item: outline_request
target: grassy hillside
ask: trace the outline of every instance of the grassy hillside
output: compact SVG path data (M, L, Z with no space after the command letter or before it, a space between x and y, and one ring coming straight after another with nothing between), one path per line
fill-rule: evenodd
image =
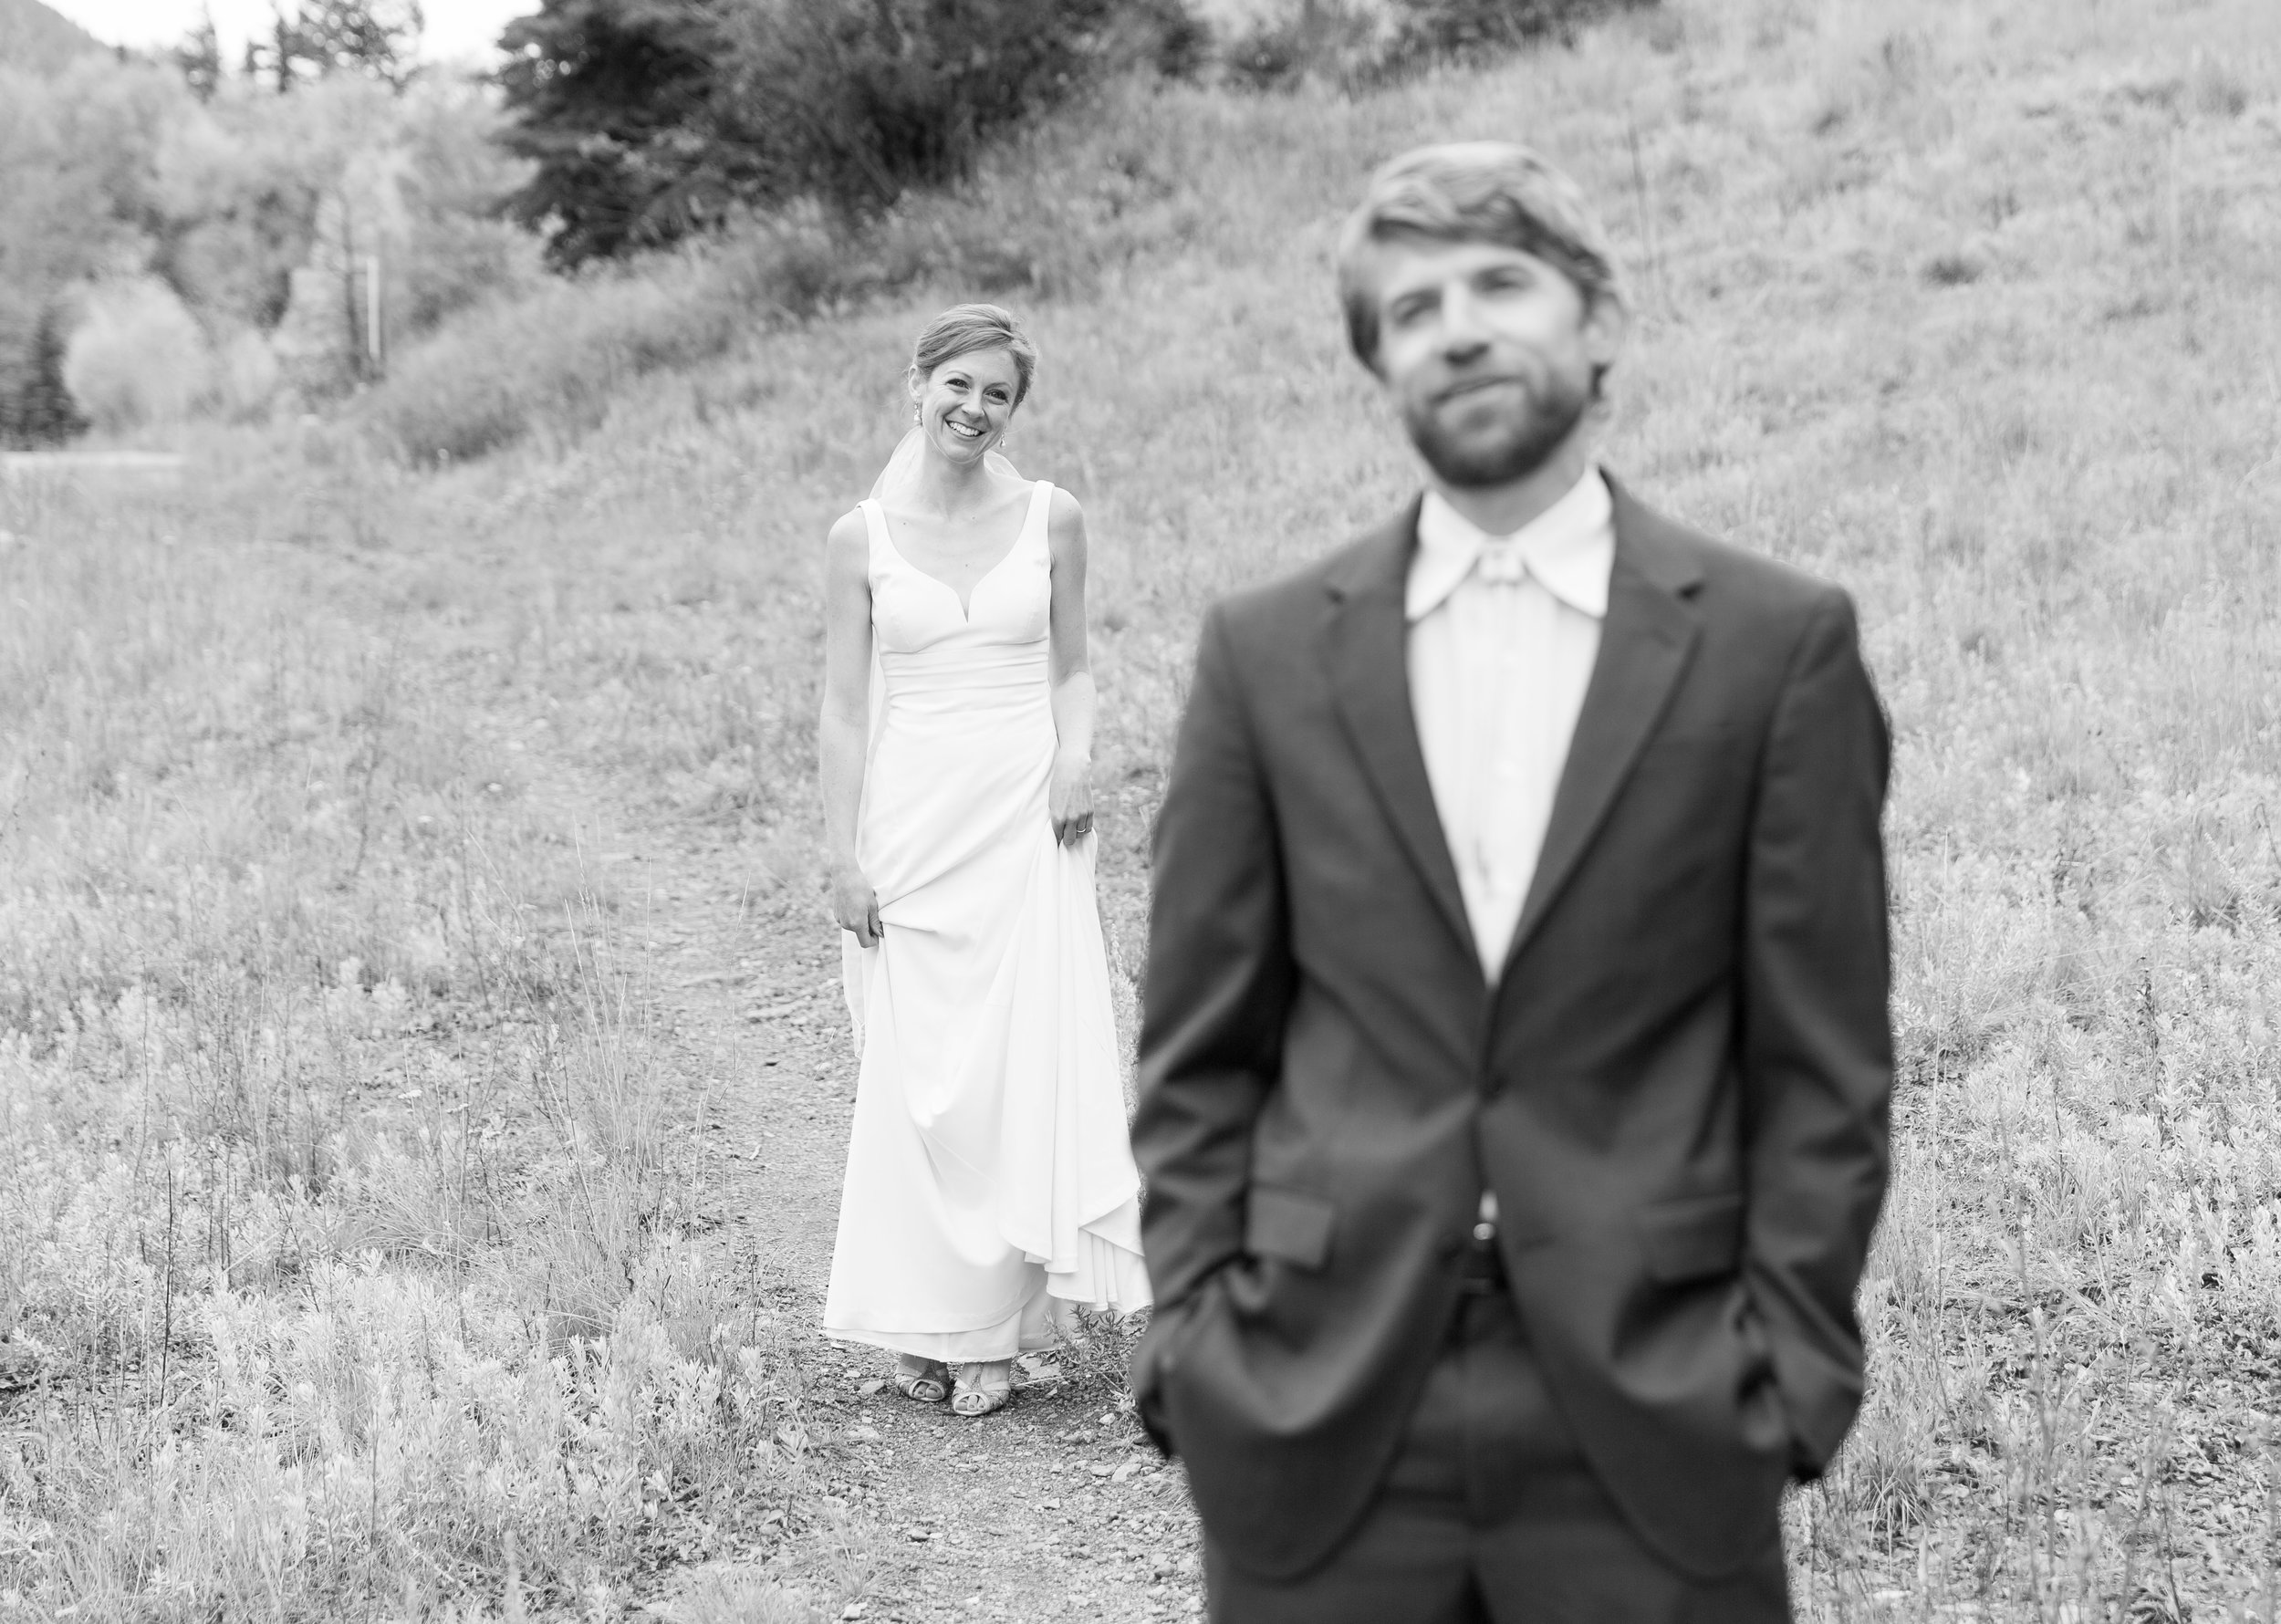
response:
M0 0L0 66L44 74L55 72L78 57L100 52L107 47L75 23L36 0Z
M522 1315L629 1313L590 1260L571 1304L514 1207L375 1146L464 1146L471 1120L341 1084L318 1034L372 1076L432 1065L504 984L536 1030L582 973L560 921L582 882L539 789L551 769L600 773L659 827L713 828L747 851L754 891L832 944L818 887L810 774L821 538L895 440L903 350L926 312L985 281L1029 315L1046 362L1013 435L1016 462L1078 492L1092 521L1108 909L1120 966L1139 954L1143 840L1200 609L1213 594L1307 558L1400 499L1413 476L1338 333L1327 263L1336 221L1378 159L1439 134L1522 134L1578 172L1620 234L1641 318L1608 433L1609 463L1662 506L1849 586L1900 740L1892 816L1902 1081L1896 1187L1862 1302L1875 1340L1870 1407L1838 1470L1790 1505L1801 1610L1814 1618L2205 1619L2272 1594L2272 1396L2281 1342L2281 848L2275 843L2281 473L2281 16L2265 0L1932 0L1904 12L1852 0L1671 0L1558 50L1349 102L1318 89L1246 100L1182 88L1124 91L1009 150L964 194L912 212L963 277L805 323L734 301L705 307L706 345L684 343L668 279L557 290L558 305L464 326L384 405L415 418L488 390L523 434L487 460L415 474L332 436L207 446L208 481L172 496L0 496L0 589L36 607L0 687L0 959L14 1230L44 1237L8 1261L4 1309L57 1376L52 1452L107 1415L172 1418L67 1473L0 1445L9 1513L48 1534L0 1548L0 1588L155 1606L145 1560L77 1511L144 1494L166 1530L274 1515L224 1476L360 1460L362 1390L318 1372L307 1435L201 1423L228 1378L221 1325L296 1324L387 1213L359 1314L423 1290L471 1316L457 1342L516 1370ZM405 1549L454 1551L462 1573L565 1531L512 1489L570 1442L536 1434L493 1446L499 1496L386 1502ZM231 1271L177 1324L173 1242L117 1264L96 1217L184 1242L185 1271L257 1222L292 1267ZM557 1191L543 1114L493 1152L513 1201ZM326 1589L297 1576L275 1610L297 1616L374 1582L375 1558L335 1544ZM196 1596L265 1594L259 1552L198 1564L168 1558ZM632 1197L574 1255L650 1262ZM497 1099L570 1098L607 1070L555 1050L563 1086L501 1082ZM146 1022L182 1054L245 1054L233 1069L144 1063ZM505 754L491 717L544 717L535 754ZM619 1136L626 1189L656 1178L638 1134ZM61 1194L104 1169L95 1208Z

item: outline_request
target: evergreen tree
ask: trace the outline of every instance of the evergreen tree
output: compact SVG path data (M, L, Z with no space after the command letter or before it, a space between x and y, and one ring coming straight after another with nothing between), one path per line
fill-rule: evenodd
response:
M418 72L417 56L425 19L419 0L302 0L296 27L298 57L320 76L347 72L362 73L383 81L401 92Z
M290 16L280 5L273 6L271 30L266 45L248 45L245 70L249 78L262 73L272 78L278 93L289 92L301 80L353 72L379 79L401 93L419 73L417 55L425 18L419 0L301 0Z
M40 318L27 363L12 389L0 393L0 443L36 445L67 441L84 432L88 426L63 380L63 366L68 338L61 307L51 304Z
M276 91L281 95L287 93L295 85L300 52L297 18L291 18L280 8L273 10L272 38L266 66L274 77Z
M220 85L224 71L220 45L210 7L202 7L200 17L181 44L174 48L172 58L193 94L202 101L210 100Z
M545 0L539 12L510 24L501 42L508 58L498 78L513 123L502 141L537 168L510 205L516 218L549 232L549 259L565 267L683 234L699 223L706 172L722 156L710 134L731 34L708 0Z
M1181 0L544 0L540 11L510 26L503 42L509 59L498 77L513 124L504 141L536 171L510 205L516 217L549 234L549 256L560 266L674 240L717 224L737 209L807 194L853 211L886 207L910 184L937 183L961 176L994 131L1072 92L1102 67L1140 57L1170 70L1192 67L1203 34Z

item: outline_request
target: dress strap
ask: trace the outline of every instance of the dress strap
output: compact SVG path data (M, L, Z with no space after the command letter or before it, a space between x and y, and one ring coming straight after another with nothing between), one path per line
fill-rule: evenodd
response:
M1024 538L1027 539L1031 531L1035 531L1039 547L1048 547L1047 533L1051 502L1055 487L1048 481L1039 480L1035 483L1029 509L1025 519Z
M876 574L883 559L894 557L886 531L883 509L876 498L867 498L859 503L859 510L863 514L866 524L870 570Z

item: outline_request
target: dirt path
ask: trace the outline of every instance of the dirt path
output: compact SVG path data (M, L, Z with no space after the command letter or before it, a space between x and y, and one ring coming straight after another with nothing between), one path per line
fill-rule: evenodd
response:
M649 978L685 1080L708 1099L709 1200L736 1247L736 1278L752 1278L795 1335L823 1442L825 1489L849 1505L852 1541L874 1557L870 1580L845 1617L873 1620L1007 1619L1184 1620L1201 1610L1193 1517L1179 1467L1162 1464L1117 1403L1120 1347L1054 1361L1063 1379L1026 1385L1012 1409L977 1421L906 1400L883 1386L889 1358L828 1342L818 1334L856 1077L839 986L838 937L802 887L755 901L756 854L725 835L632 806L551 751L543 725L526 733L526 788L601 840L598 854L652 956Z

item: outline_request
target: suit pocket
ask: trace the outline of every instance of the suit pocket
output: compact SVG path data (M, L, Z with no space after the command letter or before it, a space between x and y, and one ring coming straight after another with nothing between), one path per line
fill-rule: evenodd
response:
M1130 1372L1130 1383L1143 1426L1165 1455L1176 1453L1166 1411L1165 1387L1178 1379L1182 1355L1199 1334L1203 1320L1218 1306L1216 1299L1223 1296L1227 1270L1231 1264L1211 1273L1188 1298L1168 1309L1161 1305L1152 1312L1151 1322L1135 1354Z
M1320 1270L1328 1260L1336 1219L1336 1207L1324 1198L1272 1186L1254 1185L1249 1192L1244 1247L1252 1255L1275 1258L1303 1270Z
M1665 1201L1643 1210L1634 1222L1651 1277L1664 1285L1734 1273L1741 1259L1744 1203L1739 1192Z

